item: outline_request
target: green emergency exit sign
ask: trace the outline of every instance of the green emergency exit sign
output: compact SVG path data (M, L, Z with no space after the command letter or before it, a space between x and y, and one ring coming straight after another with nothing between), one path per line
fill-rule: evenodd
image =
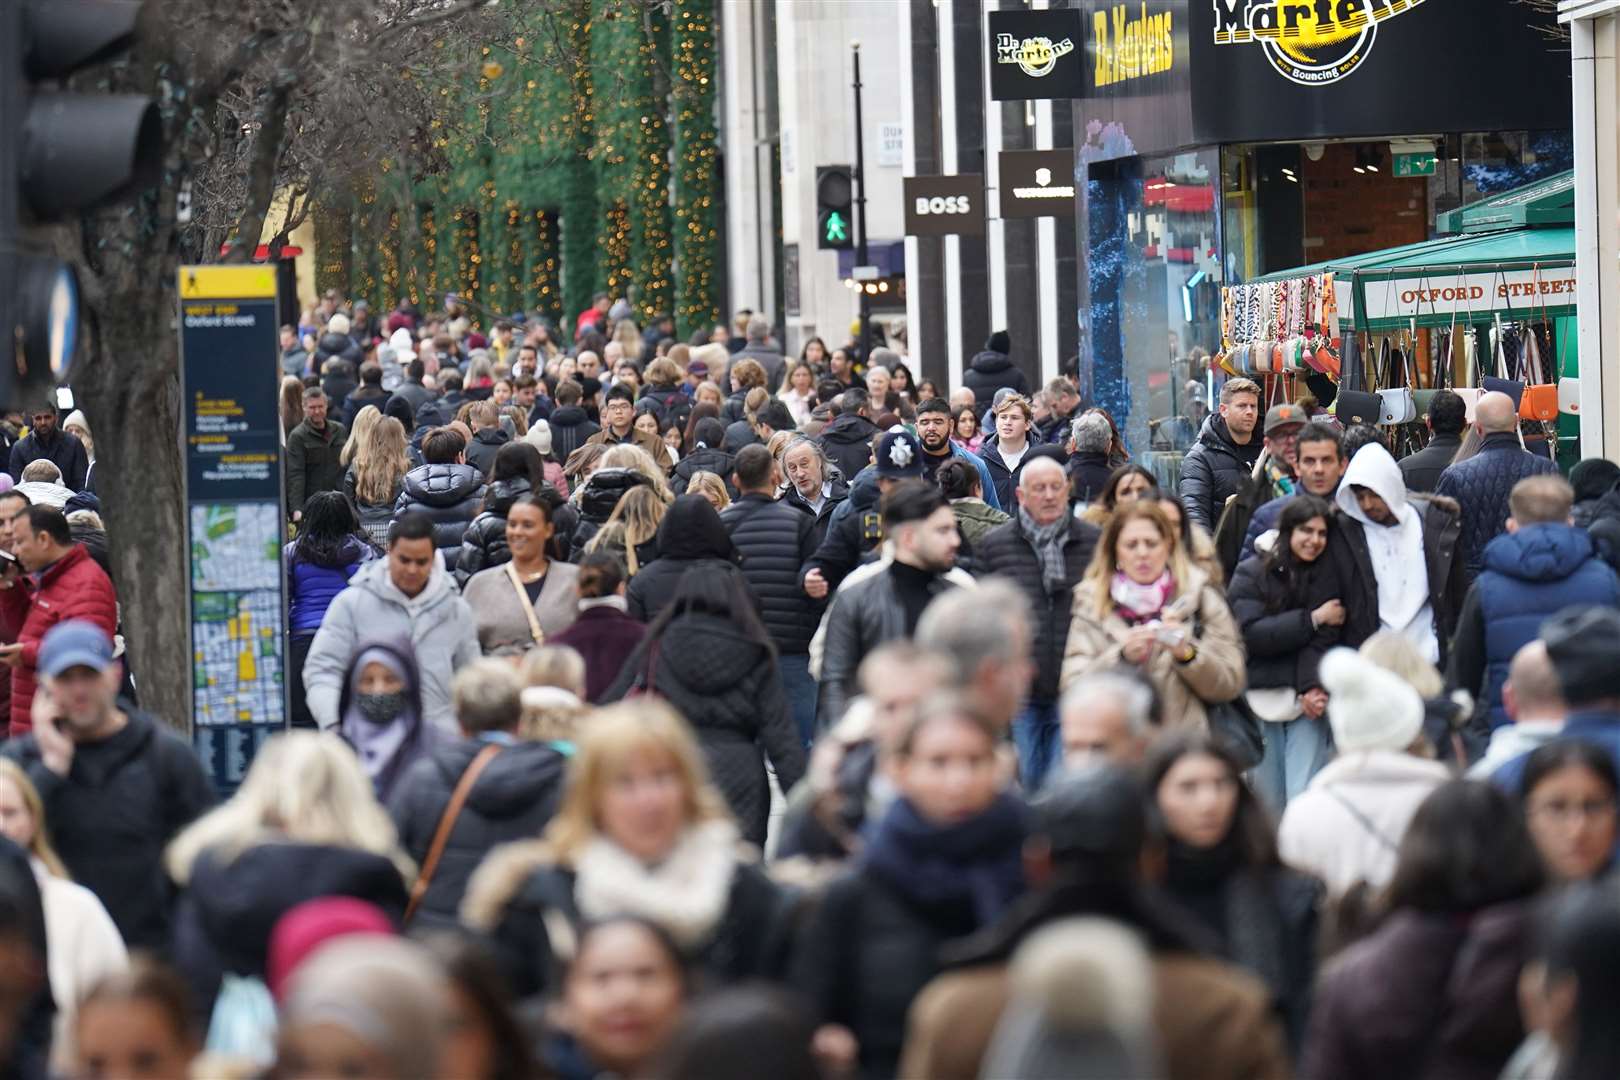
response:
M1398 177L1421 177L1435 175L1437 166L1437 155L1430 153L1404 153L1394 155L1393 164L1393 176Z

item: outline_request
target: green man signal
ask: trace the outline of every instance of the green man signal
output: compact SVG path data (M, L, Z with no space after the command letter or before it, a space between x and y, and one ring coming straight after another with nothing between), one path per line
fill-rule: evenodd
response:
M818 248L839 250L853 248L852 209L853 188L851 167L846 165L817 166L816 190L818 219Z

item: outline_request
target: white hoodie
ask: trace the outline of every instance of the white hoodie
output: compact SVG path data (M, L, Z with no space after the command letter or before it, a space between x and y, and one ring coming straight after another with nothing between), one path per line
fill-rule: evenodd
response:
M1404 635L1417 645L1430 663L1439 663L1439 643L1435 632L1423 538L1422 515L1409 502L1399 467L1383 445L1375 443L1363 447L1352 459L1336 494L1337 505L1349 516L1362 524L1377 585L1380 628ZM1389 527L1374 522L1362 512L1352 489L1359 485L1378 494L1398 521Z

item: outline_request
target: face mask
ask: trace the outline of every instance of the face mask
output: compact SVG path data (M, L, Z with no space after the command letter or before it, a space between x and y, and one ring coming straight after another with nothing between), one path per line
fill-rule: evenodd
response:
M376 694L358 693L355 697L355 703L361 715L371 724L382 724L392 721L405 711L408 697L404 691L390 693Z

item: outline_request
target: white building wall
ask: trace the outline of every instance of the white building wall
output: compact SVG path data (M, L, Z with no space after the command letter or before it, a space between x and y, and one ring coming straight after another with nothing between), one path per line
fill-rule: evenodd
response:
M773 77L771 66L774 61L760 5L768 0L738 0L720 4L721 84L721 144L725 157L725 211L726 217L728 296L732 312L743 308L771 313L777 272L772 231L771 165L774 148L769 139L767 107L768 80Z

